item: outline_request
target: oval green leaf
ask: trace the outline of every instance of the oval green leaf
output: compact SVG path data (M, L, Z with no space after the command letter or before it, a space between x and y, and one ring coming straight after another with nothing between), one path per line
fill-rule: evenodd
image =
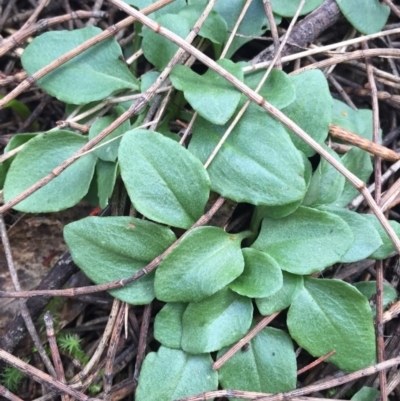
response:
M171 82L177 89L183 91L185 98L190 104L202 117L211 122L218 125L223 125L229 120L235 111L239 103L242 94L235 87L219 74L210 69L203 75L199 75L186 66L176 65L170 75ZM243 81L243 72L241 67L229 60L223 59L217 61L218 64L241 81Z
M123 89L138 89L139 85L137 80L132 74L124 61L122 51L115 38L110 38L99 43L67 62L37 81L37 85L51 95L64 102L77 105L103 99L116 91ZM70 31L53 31L47 32L35 38L27 47L23 53L21 59L22 65L30 76L37 71L94 36L102 32L100 28L90 26Z
M157 298L166 302L197 302L217 292L235 279L243 272L244 262L240 246L240 240L237 236L229 234L217 227L199 227L187 234L183 239L161 262L156 272L155 289Z
M382 260L387 258L393 254L397 252L390 238L375 215L371 214L360 214L361 218L362 217L371 223L375 229L379 234L382 242L381 246L371 254L369 256L370 259ZM400 238L400 224L393 220L389 220L388 222L397 235Z
M245 266L243 273L234 281L229 286L229 288L241 295L249 297L256 297L260 298L269 296L277 292L282 286L283 281L281 268L274 259L265 253L256 250L251 248L246 248L242 250L244 258Z
M185 351L171 349L161 346L157 353L152 352L147 355L143 363L135 396L136 401L169 401L183 398L208 391L216 390L218 387L218 373L212 370L211 366L213 362L209 354L201 355L191 355L184 352Z
M241 350L231 357L219 370L219 379L221 384L224 389L230 389L234 388L239 390L266 393L278 393L291 390L296 387L296 357L294 351L292 342L288 334L280 330L267 327L255 336L248 345L249 347ZM224 354L228 349L223 349L218 354L218 358Z
M292 338L302 347L315 357L320 357L335 349L335 354L327 360L336 365L341 369L347 371L355 371L374 364L376 353L374 328L371 310L367 299L351 285L344 282L332 279L315 279L307 277L304 281L304 286L302 290L293 301L289 309L287 323Z
M341 11L348 21L360 32L367 35L379 32L383 28L386 23L390 13L390 9L389 6L381 4L378 0L335 0Z
M67 225L64 229L64 237L74 261L84 272L87 276L97 284L101 284L120 279L131 277L155 258L174 242L176 238L172 231L165 227L146 221L130 217L89 217ZM110 291L113 296L131 304L147 304L154 299L154 274L151 273L121 288Z
M182 318L187 306L185 303L167 303L158 313L155 318L154 325L154 338L163 345L170 348L177 349L181 349L182 323Z
M253 312L253 308L251 299L239 295L226 288L202 301L189 304L183 315L182 324L182 338L181 345L183 350L194 354L217 351L223 347L231 344L238 340L245 335L251 324Z
M4 200L8 202L51 172L63 162L74 154L87 143L87 139L79 135L66 131L59 131L47 133L38 135L25 144L12 163L8 171L4 185ZM25 212L33 213L52 212L63 210L73 206L79 202L87 193L94 173L96 159L93 154L87 154L79 159L46 185L16 205L14 209Z
M256 205L264 205L273 206L291 203L303 199L306 187L304 177L304 164L301 155L294 146L281 124L255 105L251 105L237 124L208 168L212 189L222 195L237 202L246 202ZM197 156L202 162L206 161L211 154L228 127L229 123L224 126L216 126L199 117L195 124L189 150Z
M289 307L293 300L301 290L303 286L303 277L289 273L283 271L283 284L280 290L274 294L268 297L260 298L256 298L255 301L260 313L265 316L271 315L272 313L280 311Z
M202 215L209 196L209 179L206 171L198 159L175 141L153 131L142 130L128 131L122 139L119 151L119 159L122 177L132 202L139 212L150 219L164 224L187 229L193 225Z
M264 218L262 223L261 232L252 247L268 254L274 258L283 270L296 274L310 274L323 269L341 260L342 256L347 252L354 239L352 232L343 219L333 214L304 207L300 207L292 214L280 219Z
M345 263L352 263L367 258L383 244L379 234L372 223L365 219L364 216L349 210L332 206L324 206L319 208L319 209L336 215L343 219L348 224L354 235L354 240L347 252L341 258L340 262Z

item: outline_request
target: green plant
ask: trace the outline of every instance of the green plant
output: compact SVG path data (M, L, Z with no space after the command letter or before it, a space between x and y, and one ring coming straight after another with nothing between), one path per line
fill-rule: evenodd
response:
M88 137L65 130L55 130L29 138L10 166L4 169L4 198L9 201L54 170L60 162L80 152L78 160L36 192L15 205L15 209L27 212L44 212L60 210L74 205L93 189L99 205L106 206L119 173L135 208L146 220L134 217L91 217L66 225L64 236L74 261L97 284L130 278L136 273L145 276L109 292L115 297L135 305L147 304L156 298L166 303L155 319L154 336L162 345L157 353L150 353L144 361L136 396L138 401L174 399L223 387L271 393L293 389L296 384L296 361L292 340L316 357L335 351L328 361L347 371L358 370L375 362L375 339L371 307L365 294L370 292L344 282L311 277L336 263L349 263L367 258L385 259L396 249L374 215L360 215L344 208L358 193L332 165L322 158L314 172L309 159L317 153L314 148L300 140L281 122L253 103L249 106L237 124L231 125L237 112L248 99L212 69L201 76L187 66L176 65L170 75L171 83L177 93L163 120L158 128L147 130L142 127L148 107L134 117L131 104L124 101L91 125ZM330 123L353 128L361 136L372 139L370 110L349 111L343 103L333 100L325 77L320 70L307 71L294 76L274 69L259 94L310 135L337 164L367 180L372 170L369 153L354 147L342 158L325 145ZM107 39L38 81L42 89L68 104L68 108L100 101L124 89L137 96L158 80L158 73L143 76L141 82L120 59L122 52L115 40ZM41 35L28 46L22 57L23 66L30 74L97 34L100 29L91 27L69 32L51 32ZM231 235L218 227L191 227L203 216L211 191L236 202L254 205L250 230ZM220 356L254 326L253 300L261 315L269 315L288 308L286 331L268 327L251 340L248 351L235 354L217 373L211 369L213 351ZM243 4L220 1L199 34L213 49L217 59L234 20L231 14L238 14ZM160 23L185 38L202 10L203 1L178 1L154 17ZM143 56L162 74L178 47L149 29L142 29ZM262 77L261 72L247 72L245 63L236 63L228 58L247 40L237 37L224 59L218 60L217 65L250 88L255 88ZM190 120L189 108L197 114L188 148L181 146L167 125L176 118ZM243 34L265 33L267 24L260 2L253 2L249 16L241 26ZM60 347L82 361L84 357L77 336L67 335L59 338ZM361 31L379 30L387 18L387 8L374 1L379 18L374 26L362 26ZM278 19L290 15L297 1L273 2ZM337 1L347 18L359 29L348 3ZM154 273L141 270L168 249ZM91 144L108 130L112 133L91 152ZM309 1L306 13L318 6L322 1ZM177 241L177 228L190 230ZM400 233L399 223L390 222L396 233ZM209 156L222 144L212 161ZM230 135L220 142L229 129Z
M3 370L1 374L1 383L8 389L12 392L16 391L19 387L22 381L26 376L25 374L18 369L14 367L10 366L6 366Z
M66 334L61 334L57 336L57 342L61 350L65 351L73 357L77 359L83 364L87 363L88 359L81 347L80 343L81 339L77 335L69 333L64 333Z

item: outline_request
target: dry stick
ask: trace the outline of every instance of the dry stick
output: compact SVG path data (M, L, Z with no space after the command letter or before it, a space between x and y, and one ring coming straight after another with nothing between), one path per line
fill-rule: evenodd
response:
M107 324L104 330L103 335L99 344L95 352L90 360L86 365L84 369L76 376L71 380L71 383L76 383L79 381L83 381L87 377L89 373L92 369L97 363L101 357L111 335L120 306L121 301L114 297L112 308L108 320Z
M42 10L49 4L50 0L39 0L39 2L32 13L28 19L21 28L21 30L25 30L26 29L34 23Z
M0 109L4 108L8 103L43 77L55 69L83 52L93 46L108 38L114 36L119 31L132 24L136 19L129 17L114 25L111 26L104 31L81 44L81 45L61 56L26 79L12 91L0 100ZM143 13L149 14L170 3L175 0L159 0L159 1L143 9Z
M302 72L314 69L320 69L324 67L329 66L340 63L361 58L372 57L393 57L400 58L400 49L376 48L378 49L359 50L341 55L339 54L334 56L329 59L314 63L296 70L295 74L303 73Z
M295 14L281 43L270 65L263 76L256 88L254 93L258 93L264 84L268 77L275 63L278 59L288 39L297 19L302 8L306 0L301 0ZM232 122L221 138L204 165L205 169L209 166L235 127L250 105L252 100L248 99L241 109L237 114Z
M2 56L10 50L17 46L31 36L36 33L36 34L48 27L63 23L64 22L76 19L91 18L91 17L98 18L102 18L107 14L101 11L97 12L79 10L72 13L60 16L47 19L40 20L34 25L21 31L21 29L10 36L4 39L0 44L0 57Z
M24 320L26 327L29 332L36 347L49 373L54 377L56 377L56 372L50 360L45 351L41 342L26 304L26 301L20 299L19 304L21 310L21 314ZM21 289L17 272L13 260L11 248L8 237L6 227L4 221L3 215L0 215L0 233L3 245L8 267L9 271L15 290L20 291Z
M33 296L41 296L45 295L73 297L77 295L81 295L110 290L122 287L153 271L161 262L182 240L189 232L200 226L207 224L214 215L219 209L225 201L224 197L220 196L211 208L188 230L162 253L146 266L129 278L117 280L108 283L97 285L84 287L72 288L60 290L38 290L14 292L0 291L0 298L29 298Z
M280 311L274 313L269 316L265 317L247 334L233 346L212 365L212 370L218 370L226 362L246 344L270 323L275 317L279 315Z
M105 368L104 373L104 399L109 401L112 385L113 373L113 369L115 357L120 339L121 334L124 323L124 317L125 307L124 303L122 303L116 320L110 340L110 344L107 352Z
M145 353L147 344L147 339L148 333L151 317L151 303L144 307L144 311L143 312L138 345L138 351L135 364L133 379L137 385L142 365L145 357Z
M0 359L21 371L34 380L40 383L54 391L59 394L65 393L75 398L80 401L100 401L99 399L91 398L82 393L55 379L49 375L34 367L26 363L18 358L0 348Z
M263 0L263 3L265 11L270 27L271 35L272 35L275 52L279 47L279 37L277 28L270 0ZM276 60L276 62L271 64L276 66L277 69L282 69L282 65L280 59L280 54L279 56Z
M384 329L383 318L383 293L384 269L382 260L378 260L375 265L376 273L376 287L377 291L376 296L376 318L377 356L378 362L383 362L385 358ZM373 115L373 139L375 143L379 144L380 140L379 135L379 106L377 96L377 88L370 62L367 57L365 61L367 69L368 80L371 90L371 96ZM381 158L379 157L375 157L374 162L375 200L378 206L381 204L381 191L382 187L381 178L382 173ZM379 383L382 401L387 401L387 379L385 370L384 371L379 372ZM363 50L368 50L368 46L366 42L361 44Z
M271 401L306 400L321 400L321 398L302 397L308 394L332 388L376 373L382 370L387 369L400 364L400 356L386 361L352 373L341 377L327 380L323 382L287 392L272 395L263 393L251 392L236 390L222 390L212 391L188 397L175 400L176 401L203 401L218 397L247 398L259 401Z
M368 191L366 190L365 185L360 179L349 171L338 161L334 158L319 144L284 114L279 110L266 101L262 97L224 69L211 59L183 40L177 35L161 26L157 22L153 21L136 10L132 9L120 0L109 0L114 4L124 11L131 15L136 17L139 21L157 33L167 38L195 57L204 64L218 73L246 95L249 99L253 101L285 125L318 153L350 181L353 186L363 194L371 208L386 231L398 252L400 253L400 241L396 234ZM395 51L400 55L400 50L392 49ZM367 51L372 53L375 49ZM381 52L386 49L380 49Z
M23 401L22 399L10 392L7 388L0 384L0 396L1 396L11 401Z
M390 188L389 188L381 199L381 210L384 211L390 209L400 202L398 202L398 197L400 190L400 179L397 179L394 184L392 184Z
M378 156L383 159L394 162L399 160L400 156L395 152L391 149L369 140L351 132L341 127L336 125L330 124L329 128L329 132L331 136L335 137L369 152L374 155Z
M390 7L392 12L399 18L400 18L400 9L396 6L395 6L391 0L383 0L383 3L385 3Z
M179 61L186 52L180 47L168 64L152 86L125 112L94 138L88 142L71 157L66 160L49 174L38 181L33 185L10 201L4 204L0 209L0 215L8 210L61 174L64 170L72 164L84 154L91 149L124 122L141 111L145 107L168 76L172 69ZM211 12L216 0L210 0L207 6L190 32L186 39L182 40L192 47L189 42L193 41L210 12ZM171 0L160 0L157 4L171 2ZM132 8L127 5L128 9ZM150 7L145 8L149 9Z
M53 323L53 318L50 312L51 311L47 311L44 316L44 320L46 328L46 332L54 365L56 373L56 377L61 383L66 383L64 371L61 359L56 340L55 335ZM68 397L64 393L61 397L62 401L68 401Z
M297 371L297 375L299 375L309 370L314 367L323 362L336 353L336 352L337 351L333 350L331 351L325 355L317 359L308 365Z
M288 56L282 57L281 62L284 63L308 56L325 52L336 49L340 47L354 44L363 42L369 40L390 35L394 35L400 33L400 28L396 28L390 30L382 31L378 33L369 35L362 36L357 38L347 40L329 45L318 47L301 52ZM264 68L268 67L271 63L271 61L265 61L267 62L262 62L243 68L245 72L253 71Z

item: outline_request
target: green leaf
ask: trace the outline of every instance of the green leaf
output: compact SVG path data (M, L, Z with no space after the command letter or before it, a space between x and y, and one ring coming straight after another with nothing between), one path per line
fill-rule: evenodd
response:
M259 236L252 247L267 253L274 258L283 270L297 274L310 274L323 269L339 261L349 248L354 239L353 235L348 225L339 216L305 207L299 207L293 214L280 219L264 218Z
M375 229L379 234L383 244L379 247L376 251L369 255L370 259L382 260L388 258L392 254L397 252L391 240L375 215L371 214L359 214L364 218L371 223ZM400 224L393 220L389 220L388 222L395 232L398 237L400 237Z
M184 92L184 97L190 104L202 117L211 122L218 125L223 125L231 118L236 109L241 97L241 93L230 83L224 78L214 71L210 69L203 75L199 75L193 71L188 67L181 65L175 66L170 75L171 81L175 88ZM229 60L223 59L216 62L218 64L241 81L243 81L243 73L242 68Z
M117 178L118 166L116 163L106 162L107 161L98 160L96 166L97 192L98 197L99 201L99 205L103 210L108 204L108 200L111 198L115 184L116 178Z
M342 158L342 162L345 167L363 181L366 182L369 178L373 170L371 158L368 152L356 147L352 147ZM339 199L335 202L335 206L344 207L356 197L359 193L357 189L347 180L346 180L342 194Z
M226 21L215 11L213 9L203 24L198 34L201 37L208 39L213 43L222 45L225 41L227 36L228 30ZM204 10L205 6L200 4L198 5L189 5L183 8L178 13L187 20L190 26L194 26L200 16Z
M135 396L136 401L170 401L209 391L218 389L218 373L212 370L211 366L213 362L209 354L201 355L191 355L179 350L174 350L161 346L157 353L152 352L147 355L143 363Z
M296 387L296 357L293 348L292 342L289 336L281 330L267 327L260 332L250 341L248 349L243 349L231 357L219 370L219 379L221 384L224 389L236 389L246 391L269 393L278 393L291 390ZM224 354L228 349L223 349L218 354L218 358Z
M176 238L172 231L165 227L143 220L130 217L90 217L68 224L64 229L64 237L73 259L89 278L97 284L101 284L120 279L131 277L155 258L174 242ZM154 299L154 274L151 273L121 288L110 291L113 296L131 304L147 304Z
M261 314L265 316L271 315L272 313L280 311L289 307L293 300L301 290L303 286L303 277L301 276L291 274L283 271L283 284L280 290L272 295L268 297L260 298L255 299L256 304Z
M286 107L296 100L296 96L295 87L290 77L284 72L277 69L272 69L266 81L260 90L259 93L262 97L277 108L281 109ZM246 74L244 81L247 86L254 90L256 89L266 71L255 71ZM242 99L243 103L249 99L243 95Z
M4 153L6 153L14 149L15 149L24 144L33 138L37 136L37 134L15 134L10 140L4 149ZM10 166L12 162L16 156L12 156L0 164L0 189L2 189Z
M12 163L7 175L4 185L4 198L7 203L35 183L53 171L62 162L70 157L88 142L85 137L67 131L58 131L41 134L30 140L18 154ZM46 185L16 205L13 209L31 213L38 213L59 211L75 205L86 195L94 173L96 158L91 154L87 154L79 159L58 176L52 180Z
M332 118L332 124L339 126L345 129L363 137L367 139L372 140L372 133L373 121L372 110L367 109L363 109L355 110L348 106L347 104L336 99L333 99Z
M114 92L124 89L138 89L139 85L137 80L130 72L123 59L121 48L115 38L110 38L92 47L59 67L42 78L38 80L37 85L49 94L66 103L77 104L84 104L97 100L102 100ZM30 76L40 69L94 36L102 32L100 28L89 26L84 28L71 31L52 31L44 33L34 39L23 52L21 59L22 65Z
M185 0L175 0L170 4L168 4L164 6L150 15L153 17L158 17L164 14L168 13L172 14L176 13L186 5L186 4ZM134 6L141 10L144 8L156 3L157 3L158 0L122 0L126 3Z
M226 288L202 301L189 304L183 315L182 324L182 340L181 345L183 350L195 354L216 351L235 342L245 335L251 324L253 312L253 308L251 300L247 297L243 297Z
M376 293L376 281L369 281L367 282L360 282L353 284L369 301ZM396 301L398 297L396 290L389 284L385 283L383 285L383 309L386 309L389 305L391 303ZM373 314L375 315L376 311L376 307L374 304L372 307Z
M147 60L155 66L158 71L162 71L167 65L179 48L178 46L163 36L158 34L146 27L144 27L142 31L143 40L142 43L142 50ZM165 14L157 18L157 22L166 29L170 30L179 36L184 39L188 36L191 28L187 20L183 17L177 14Z
M295 87L296 93L296 100L283 110L284 113L305 131L316 141L321 144L324 142L328 134L329 125L331 121L332 97L331 97L327 81L323 73L319 70L312 70L288 77L292 80ZM292 139L297 148L302 151L309 157L315 154L314 150L302 140L293 133L289 132Z
M237 124L208 168L212 190L236 202L246 202L256 205L266 205L271 206L287 204L302 199L305 193L304 166L301 155L293 145L281 124L255 105L251 105ZM216 126L199 117L195 124L189 150L197 156L202 162L206 161L218 143L228 126Z
M362 215L346 209L332 206L321 206L319 209L336 215L343 219L349 226L354 236L354 241L346 253L341 258L340 262L345 263L352 263L367 258L376 250L380 247L383 243L378 232L374 227L374 225L367 220Z
M390 8L386 5L380 4L379 0L336 0L338 6L345 17L358 31L366 35L376 33L382 29L386 23L390 13Z
M187 234L183 239L161 262L156 272L155 285L156 296L160 300L167 302L194 302L199 301L217 292L235 279L243 272L244 262L240 246L241 240L239 236L229 234L217 227L199 227Z
M375 401L380 394L380 392L376 389L363 386L351 399L351 400L356 401Z
M198 159L172 139L167 138L156 132L144 130L134 130L126 133L123 137L119 151L119 159L122 177L131 200L139 212L148 218L161 223L187 229L193 225L203 214L209 195L209 179L206 171Z
M249 297L266 297L277 292L282 286L283 281L281 268L273 258L264 253L251 248L246 248L242 250L244 258L245 266L243 273L234 281L228 287L241 295Z
M158 313L155 318L154 325L154 338L161 343L161 344L170 348L179 349L181 348L182 324L182 317L187 307L187 303L167 303Z
M284 17L293 17L297 11L300 1L301 0L271 0L273 12ZM315 9L322 4L324 0L307 0L303 6L301 10L300 15L304 15L309 13Z
M352 286L344 282L332 279L315 279L307 277L304 281L303 289L292 302L288 312L287 323L292 338L302 347L315 357L320 357L335 349L336 353L327 360L336 365L341 369L347 371L355 371L374 364L376 354L374 329L371 311L367 299Z
M344 187L345 181L345 177L327 161L323 158L321 158L318 166L311 179L307 192L303 201L303 206L316 206L333 203L340 197ZM322 145L328 153L340 163L341 161L340 157L335 152L325 145Z
M128 120L123 123L110 134L96 145L96 150L94 150L94 154L98 157L104 161L112 162L116 161L118 154L118 150L121 138L115 139L114 138L120 137L127 131L131 128L129 120ZM90 140L94 138L106 128L110 125L121 115L126 111L120 106L116 106L114 109L114 115L110 115L98 118L94 122L91 126L89 130L89 138ZM113 138L115 140L110 142ZM103 144L108 143L105 145Z

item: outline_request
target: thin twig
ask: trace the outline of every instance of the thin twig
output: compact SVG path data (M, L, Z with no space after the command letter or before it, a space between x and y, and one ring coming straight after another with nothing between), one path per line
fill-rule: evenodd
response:
M221 366L225 363L236 353L247 343L253 338L262 330L273 320L278 316L280 312L276 312L271 315L263 318L254 328L233 346L212 365L213 370L217 370L221 368Z
M146 305L143 312L142 317L142 323L141 325L138 346L138 351L135 364L133 379L137 385L142 365L145 357L148 338L148 332L151 319L151 303Z
M110 339L110 343L107 354L105 367L104 374L104 400L110 400L110 394L112 386L113 372L115 357L120 339L122 330L124 323L124 317L125 307L124 303L122 303L119 310L114 326L112 334Z
M299 375L313 368L323 362L336 353L336 352L337 351L333 350L331 351L325 355L317 359L308 365L297 371L297 375Z
M90 360L86 365L84 369L76 376L71 380L71 383L75 383L85 380L89 373L97 363L101 357L111 335L113 327L114 327L121 301L115 298L114 297L112 308L109 315L107 324L104 330L103 335L97 348Z
M385 358L384 330L383 317L383 295L384 290L383 286L384 274L383 260L378 260L375 265L376 273L376 320L377 352L378 362L383 362ZM379 144L380 140L379 135L379 105L377 95L377 88L370 62L367 57L365 61L367 69L368 81L370 86L373 116L373 139L375 143ZM379 207L381 201L381 191L382 187L381 178L382 173L381 158L376 156L374 160L375 190L375 201ZM387 379L385 371L379 371L379 382L382 401L387 401ZM363 50L368 50L368 46L366 42L361 44Z
M44 316L44 320L46 328L46 332L54 365L56 373L56 378L61 382L65 384L66 382L65 377L64 370L61 359L56 340L55 335L53 322L53 318L50 312L51 311L47 311ZM62 393L61 397L62 401L68 401L68 396Z
M0 396L1 396L11 401L23 401L23 400L14 394L10 392L7 388L0 384Z
M279 37L277 28L270 0L263 0L263 3L266 14L270 27L271 34L273 39L273 43L275 52L274 58L275 60L276 53L277 53L280 46L279 43ZM277 69L282 69L282 64L280 59L280 55L276 58L276 62L271 64L276 66Z

